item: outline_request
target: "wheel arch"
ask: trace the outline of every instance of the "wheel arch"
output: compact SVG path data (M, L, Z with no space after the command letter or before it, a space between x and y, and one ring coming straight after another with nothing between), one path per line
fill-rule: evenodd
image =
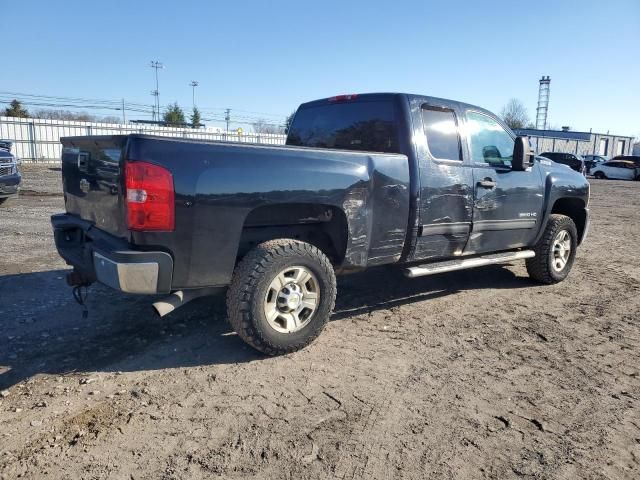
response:
M304 241L317 247L329 258L334 266L340 266L344 261L346 254L348 239L348 223L346 214L342 209L334 205L319 203L299 203L291 202L258 206L248 213L243 224L237 258L240 259L255 246L266 241L282 238L289 238Z
M586 205L583 199L572 197L564 197L556 200L553 205L550 211L551 214L562 214L572 219L576 227L578 234L578 244L580 244L582 237L583 239L587 221L587 216Z

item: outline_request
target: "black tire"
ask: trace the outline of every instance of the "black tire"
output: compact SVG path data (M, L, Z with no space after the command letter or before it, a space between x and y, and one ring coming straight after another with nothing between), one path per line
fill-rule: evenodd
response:
M566 216L558 214L551 214L549 218L544 232L534 249L536 256L526 260L526 266L529 276L533 279L546 284L552 284L557 283L565 279L568 275L574 262L577 248L577 230L575 224L572 219ZM570 249L568 258L563 268L559 270L554 267L555 258L553 249L555 240L561 231L565 231L569 234L570 240Z
M279 355L299 350L310 344L321 332L328 320L335 305L336 289L336 278L331 262L318 248L307 243L290 239L280 239L264 242L253 249L237 264L227 295L227 307L229 321L232 327L244 341L259 351L269 355ZM293 266L301 266L313 273L318 284L319 296L316 309L309 317L306 324L299 330L287 333L280 332L270 325L266 317L264 306L271 282L285 269Z
M594 177L601 180L606 178L605 174L603 172L599 171L597 171L596 173L595 171Z

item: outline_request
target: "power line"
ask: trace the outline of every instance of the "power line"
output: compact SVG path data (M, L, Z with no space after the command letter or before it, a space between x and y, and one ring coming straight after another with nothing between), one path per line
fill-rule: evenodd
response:
M153 117L165 106L156 104L154 105L128 101L125 99L115 100L78 97L70 97L34 94L9 91L0 91L0 104L9 104L14 98L26 106L31 107L66 108L70 109L103 111L125 113L124 107L128 112L149 115ZM261 116L248 115L249 111L233 109L234 112L245 113L233 116L233 123L241 125L251 125L261 120L266 125L280 127L284 125L284 116L272 114L252 112ZM231 122L231 108L203 107L199 110L203 113L203 121L208 121L224 123Z

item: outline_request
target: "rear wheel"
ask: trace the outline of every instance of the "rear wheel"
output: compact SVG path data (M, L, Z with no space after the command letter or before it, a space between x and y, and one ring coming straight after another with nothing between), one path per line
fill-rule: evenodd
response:
M230 324L243 340L261 352L271 355L283 354L298 350L310 344L322 331L334 307L336 292L336 280L332 265L327 257L317 248L307 243L286 239L280 239L262 243L249 252L237 266L227 296L227 307Z
M605 179L606 177L604 173L600 171L596 171L598 172L595 172L594 177L597 179Z
M567 277L571 269L575 259L577 243L577 229L572 219L566 216L558 214L551 214L544 232L534 249L536 256L526 260L526 266L530 277L540 282L548 284L558 283Z

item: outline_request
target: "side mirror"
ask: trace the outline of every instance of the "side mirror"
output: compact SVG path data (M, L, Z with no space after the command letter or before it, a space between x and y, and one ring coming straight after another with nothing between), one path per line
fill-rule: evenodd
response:
M533 165L534 157L534 153L530 146L528 137L519 136L515 139L512 163L512 170L517 171L525 171Z

